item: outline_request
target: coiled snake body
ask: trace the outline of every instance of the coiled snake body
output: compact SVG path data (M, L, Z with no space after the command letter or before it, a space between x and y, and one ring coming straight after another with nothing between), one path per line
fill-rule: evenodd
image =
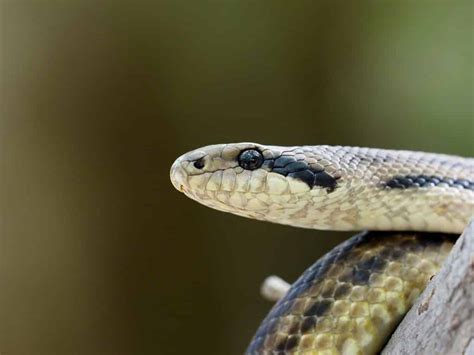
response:
M248 354L274 354L287 353L310 354L372 354L380 351L389 336L432 276L436 273L455 240L465 227L474 213L474 159L432 153L337 146L300 146L292 147L270 146L253 143L237 143L207 146L187 153L177 159L171 169L171 179L175 187L191 198L209 207L255 219L307 228L339 230L369 230L353 237L332 250L308 269L292 286L283 298L278 301L259 327L247 350Z

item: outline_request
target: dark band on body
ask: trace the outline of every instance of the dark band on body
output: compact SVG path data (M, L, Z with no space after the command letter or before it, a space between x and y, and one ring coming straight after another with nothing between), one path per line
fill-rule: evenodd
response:
M326 172L322 169L318 169L313 167L306 162L301 160L297 160L294 156L281 156L276 159L268 159L263 162L262 167L270 171L284 176L288 176L306 183L310 189L316 186L318 186L326 188L328 192L333 192L337 185L337 179Z
M385 183L385 187L389 188L402 189L424 187L433 187L442 184L446 184L450 187L454 188L474 190L474 181L463 179L455 179L436 176L418 175L407 175L405 176L396 176L391 179Z

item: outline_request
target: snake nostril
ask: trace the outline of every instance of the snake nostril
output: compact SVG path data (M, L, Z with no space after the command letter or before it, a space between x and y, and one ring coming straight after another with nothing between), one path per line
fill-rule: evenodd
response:
M196 160L193 164L195 168L200 169L202 169L205 165L203 158Z

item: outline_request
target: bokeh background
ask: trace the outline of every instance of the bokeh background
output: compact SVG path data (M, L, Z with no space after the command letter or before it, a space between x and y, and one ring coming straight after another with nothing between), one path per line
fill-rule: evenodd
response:
M473 156L473 3L469 1L153 1L0 1L1 58L0 197L1 214L0 257L0 351L2 355L43 354L240 354L271 305L259 296L260 282L269 274L278 274L291 282L322 254L347 237L347 233L318 232L262 223L217 212L199 205L174 190L168 179L169 167L180 153L211 143L250 141L279 145L336 144L423 150Z

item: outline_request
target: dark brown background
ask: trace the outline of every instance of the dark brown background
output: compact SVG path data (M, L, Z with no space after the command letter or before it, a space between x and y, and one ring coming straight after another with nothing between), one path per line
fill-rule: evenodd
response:
M54 1L1 1L1 138L0 350L3 355L30 354L241 354L270 304L260 298L258 291L262 279L273 272L293 281L310 263L349 234L304 230L243 219L204 208L174 190L168 178L170 164L181 152L212 143L247 141L285 145L312 144L340 144L415 149L473 156L473 90L472 1L310 1L302 2L272 1L156 1L152 2Z

